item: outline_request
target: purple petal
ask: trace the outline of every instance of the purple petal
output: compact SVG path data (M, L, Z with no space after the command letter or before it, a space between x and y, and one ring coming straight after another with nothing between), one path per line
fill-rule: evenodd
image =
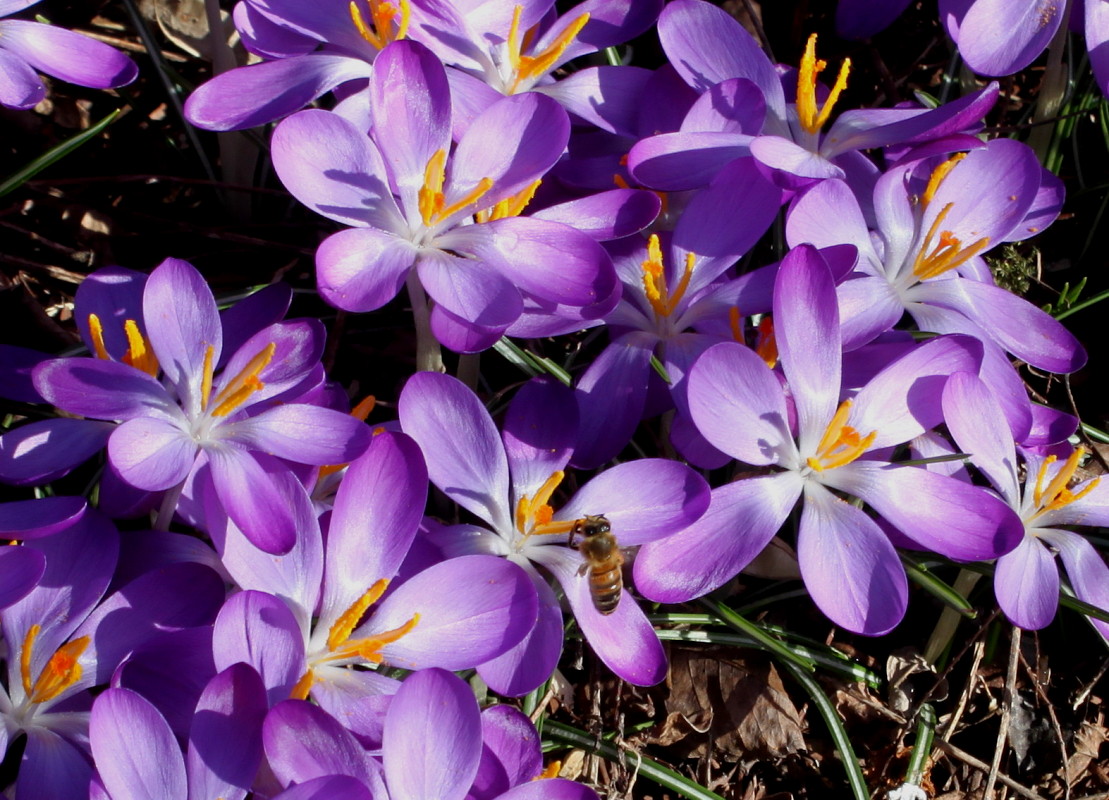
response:
M286 700L272 707L263 724L262 737L266 755L276 777L283 785L305 782L322 776L345 775L356 779L367 785L374 767L369 756L358 741L336 720L320 708L301 700Z
M24 598L38 583L45 571L46 565L45 556L39 551L27 548L7 546L0 549L0 611ZM8 504L0 505L0 514Z
M97 453L106 445L109 436L115 428L114 424L60 417L31 423L12 430L0 437L0 480L17 485L41 485L65 474Z
M224 438L296 463L319 465L348 463L362 453L369 444L371 431L362 421L342 412L311 405L294 403L281 405L266 410L256 416L225 426L222 431Z
M531 720L515 708L507 705L495 705L483 709L481 716L483 741L506 771L509 785L514 785L532 780L542 772L543 766L540 738Z
M215 622L213 634L213 653L217 669L224 670L240 662L247 664L260 675L270 704L275 704L288 697L293 687L305 670L304 636L299 623L285 602L267 593L247 590L232 595L224 605Z
M370 77L372 66L364 60L343 55L312 53L233 69L213 78L196 89L185 103L186 118L193 124L206 130L227 131L251 128L275 121L302 109L327 92L347 81Z
M443 670L426 668L408 677L394 697L387 713L382 752L385 774L391 797L397 800L462 800L476 776L482 745L480 712L472 691L461 679ZM426 753L435 753L435 759L425 758Z
M319 369L326 336L323 324L315 319L299 319L276 323L260 330L243 343L230 359L213 386L213 398L230 381L244 370L256 356L270 345L274 345L274 353L269 362L257 375L263 385L244 402L242 408L253 407L264 401L286 401L299 399L300 394L315 386L322 376L316 374Z
M554 99L532 92L501 99L473 121L460 141L450 161L450 173L445 191L447 202L472 190L484 178L493 179L493 188L480 200L483 208L519 192L550 169L563 153L569 137L569 121L565 111Z
M509 500L509 471L503 446L495 425L479 399L464 384L449 376L430 373L418 373L410 378L401 394L398 405L399 417L405 433L413 437L427 456L430 480L461 506L500 529L507 529L514 523L505 508Z
M122 478L133 486L148 491L161 491L180 484L189 475L200 452L198 444L180 427L155 418L139 417L127 421L115 429L108 441L108 457Z
M495 658L478 665L477 670L487 685L499 694L511 697L520 697L536 689L553 674L563 649L564 623L559 601L548 581L528 562L521 566L531 577L539 598L538 617L534 626L519 643Z
M1082 536L1066 531L1043 531L1041 536L1059 551L1060 558L1065 566L1068 577L1079 599L1103 609L1109 609L1109 567L1102 556ZM1091 623L1103 636L1109 636L1109 624L1091 618Z
M1050 551L1033 536L1026 536L1015 549L997 560L994 578L994 588L999 605L1010 621L1019 627L1030 630L1038 630L1047 626L1054 618L1058 604L1060 580L1057 567Z
M121 360L130 347L125 331L125 323L128 318L135 321L146 336L142 314L142 299L147 278L146 274L119 267L110 267L95 271L79 286L74 299L76 308L75 321L83 341L92 353L95 349L89 327L89 316L95 314L101 322L104 347L113 360Z
M580 428L572 459L573 464L580 468L594 468L616 456L631 438L642 416L647 393L649 364L655 342L654 337L645 334L633 333L613 341L593 362L581 377L575 394L579 410Z
M260 331L280 321L288 310L292 297L292 290L287 284L277 283L268 285L254 292L234 305L220 312L224 341L224 356L234 354L252 337ZM223 367L222 363L217 363L216 367Z
M824 483L864 499L883 517L902 532L925 547L953 559L971 561L998 557L1012 550L1024 538L1023 524L1010 507L984 489L916 467L903 467L866 461L856 462L824 473Z
M656 22L662 7L662 0L586 0L572 8L551 27L536 44L537 51L548 46L559 34L563 21L575 20L581 13L590 13L590 19L562 54L558 64L563 63L577 57L623 43L640 35Z
M451 312L441 305L434 305L431 312L430 326L433 336L445 347L458 353L478 353L490 348L509 331L512 326L500 325L484 326L473 322ZM524 336L530 335L513 330L513 335ZM560 329L549 334L556 335L566 330ZM582 324L576 323L572 329L579 330ZM517 322L523 321L522 316Z
M81 519L87 508L84 498L78 497L44 497L33 499L0 503L0 533L7 538L24 539L48 536L68 528Z
M301 202L318 213L343 224L361 227L367 226L393 232L407 230L388 184L388 174L378 149L366 134L343 117L321 110L307 110L290 116L276 127L271 143L271 153L275 170L286 188Z
M710 490L704 479L686 465L672 460L647 458L621 463L598 474L580 489L558 513L559 518L573 519L595 514L605 514L622 546L634 546L666 536L691 524L703 515L709 504Z
M515 564L494 556L474 555L455 558L428 568L400 586L385 599L369 621L352 635L356 637L398 628L418 613L419 621L412 631L397 641L384 646L382 653L388 663L410 669L433 666L454 670L469 668L498 656L519 642L534 625L538 611L536 592L529 577Z
M702 596L730 581L756 557L779 530L800 496L801 484L793 472L743 479L714 489L708 511L693 524L669 537L645 544L634 560L635 587L646 597L657 602L678 603Z
M1098 86L1104 95L1109 93L1109 9L1101 2L1086 2L1085 9L1084 31L1092 69ZM1103 631L1109 627L1103 623L1097 623Z
M1047 169L1042 169L1041 174L1041 184L1034 201L1023 219L1006 237L1005 241L1022 241L1039 233L1057 219L1062 208L1065 198L1065 187L1062 181Z
M651 71L637 67L625 66L596 66L578 70L552 84L536 87L538 91L557 100L567 111L601 130L616 134L634 130L638 115L641 109L644 90L652 75ZM638 1L632 5L644 5Z
M502 435L515 495L533 495L554 472L564 469L572 453L578 431L578 416L574 393L567 387L551 379L533 379L520 388L512 400L505 418Z
M500 796L499 800L597 800L597 794L593 789L571 780L559 778L530 781L514 787Z
M206 682L216 674L212 656L212 628L208 625L165 632L153 632L127 655L112 675L113 686L130 689L147 698L163 717L175 735L182 739L186 737L193 719L193 712Z
M189 797L243 798L253 782L262 757L261 726L268 706L263 686L257 672L245 664L239 663L231 666L214 677L208 684L199 700L189 735L190 742L186 761L188 769Z
M361 782L352 777L346 776L327 775L300 783L286 790L275 796L273 800L334 800L338 798L345 800L375 800L368 788Z
M279 554L288 552L294 544L296 536L295 521L287 501L274 485L255 456L233 447L218 447L207 450L217 495L228 515L250 540L258 547L268 553Z
M750 135L727 132L688 131L665 133L644 138L634 145L628 155L628 169L637 181L644 186L666 191L677 191L698 188L706 185L728 164L737 159L750 155Z
M1027 67L1049 44L1063 18L1063 6L1053 4L1045 5L1037 0L976 0L959 22L957 32L951 32L961 54L971 69L982 74L995 76L1010 75Z
M330 304L348 311L363 312L374 310L391 301L401 290L418 253L411 243L392 234L372 228L354 228L339 232L325 239L316 252L317 281L320 293Z
M976 375L965 372L954 372L947 381L943 391L943 409L948 428L957 447L970 456L975 466L981 470L1011 506L1019 507L1020 499L1016 454L1011 432L1000 407L988 388Z
M74 797L84 798L89 790L93 771L89 762L89 754L86 747L80 747L42 726L32 726L26 731L27 743L19 768L14 790L24 796L33 796L54 799Z
M94 88L112 88L125 85L133 81L138 75L137 65L128 57L106 44L64 28L21 20L6 20L2 23L4 48L46 74L82 86Z
M124 420L136 417L157 416L163 419L180 419L182 414L160 383L149 375L123 363L83 358L47 360L34 369L35 386L47 401L69 413L103 420Z
M474 259L460 257L438 250L421 252L417 267L420 281L430 297L447 311L478 326L491 328L506 327L518 318L524 306L518 289L496 267ZM470 244L473 237L466 236L466 244ZM452 243L445 241L442 246L449 247Z
M914 288L913 298L958 311L975 321L1001 346L1034 366L1057 373L1068 374L1081 368L1086 363L1086 351L1078 341L1062 324L1034 305L1000 287L960 278L929 282Z
M806 244L792 249L782 261L775 284L774 311L775 335L784 371L796 404L801 452L813 452L838 404L841 376L841 346L835 288L826 263L818 251Z
M907 605L907 578L896 551L878 525L861 511L817 486L806 489L798 539L798 560L806 587L816 603L832 621L854 632L869 635L880 635L889 631L901 621Z
M187 794L185 766L175 738L161 714L142 696L128 689L110 688L99 696L93 706L89 722L89 733L92 753L101 779L114 800L178 800Z
M560 203L534 212L530 218L568 225L598 241L608 241L629 236L642 230L652 223L658 215L661 207L659 196L652 192L630 189L615 189Z
M0 49L0 105L17 109L31 109L44 98L46 93L45 86L35 71L26 61L12 53Z
M832 179L841 179L845 177L844 171L822 155L811 151L781 136L765 136L757 136L750 144L751 155L761 163L772 169L800 177L823 180Z
M346 608L374 581L395 576L410 548L421 520L427 497L427 469L418 445L405 434L385 432L374 436L367 452L350 465L336 496L328 534L324 608Z
M417 42L404 40L392 43L382 50L375 62L369 89L374 116L374 139L390 167L405 208L416 201L417 192L424 183L425 171L432 156L439 150L449 149L451 120L450 91L443 65L431 51Z
M705 352L692 367L687 381L690 412L698 429L711 444L728 454L751 465L762 466L779 462L796 450L789 428L785 400L781 384L759 356L743 345L725 342L714 346Z
M613 612L603 615L595 608L590 589L588 576L580 571L581 558L576 552L560 547L536 548L542 552L543 563L557 578L564 591L583 634L601 660L619 677L637 686L651 686L664 679L667 669L666 655L651 624L633 598L625 591Z

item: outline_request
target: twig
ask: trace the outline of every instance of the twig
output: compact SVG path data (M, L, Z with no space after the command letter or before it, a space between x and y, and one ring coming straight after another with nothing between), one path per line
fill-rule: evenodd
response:
M988 772L992 769L989 765L945 740L935 740L935 746L980 772ZM1041 796L1000 772L996 772L996 780L1028 800L1047 800Z
M1001 717L998 735L986 785L982 796L986 800L993 797L993 790L998 777L1000 762L1008 736L1012 709L1016 688L1016 677L1022 628L1014 626L1012 630L1010 650Z
M1052 724L1053 731L1059 744L1064 783L1064 800L1070 800L1071 785L1068 756L1064 737L1058 717L1054 709L1054 705L1048 697L1038 679L1038 673L1034 672L1021 652L1018 657L1029 678L1034 690L1046 709Z

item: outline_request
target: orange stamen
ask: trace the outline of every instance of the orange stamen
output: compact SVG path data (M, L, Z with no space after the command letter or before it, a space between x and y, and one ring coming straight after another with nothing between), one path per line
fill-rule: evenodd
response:
M371 23L367 23L357 3L353 0L349 6L350 15L355 26L362 38L379 51L393 41L405 38L409 26L411 10L410 0L399 0L399 8L386 0L368 0L367 4L370 13ZM393 26L399 15L399 22Z
M817 133L828 119L837 100L846 86L851 64L850 59L844 59L834 84L823 106L818 108L816 98L817 77L827 66L827 61L816 59L817 34L809 36L799 69L797 89L796 107L800 123L803 129L811 134Z
M772 318L768 315L763 315L758 325L755 351L771 369L775 368L779 356Z
M203 369L201 389L201 410L206 411L209 403L213 379L213 368L214 346L209 345L206 350L203 365Z
M214 400L216 407L211 413L215 417L225 416L231 413L244 403L252 394L264 387L264 383L256 377L271 362L276 350L276 343L270 343L251 359L247 364L219 393Z
M958 267L989 246L989 237L984 237L964 248L961 241L950 231L939 231L940 226L955 203L948 203L941 210L933 222L914 261L912 269L914 275L921 280L935 277ZM939 240L933 249L932 242L938 232Z
M515 93L522 82L537 79L550 70L588 22L591 16L588 12L580 15L565 28L545 50L532 56L521 55L520 24L522 5L515 5L507 42L509 61L515 72L516 76L509 88L508 94ZM528 44L526 36L523 46Z
M129 347L122 361L154 377L158 374L159 366L156 358L134 320L129 319L125 321L124 327Z
M21 681L25 692L32 702L41 703L54 699L79 680L83 671L78 660L90 642L90 637L84 636L67 643L58 648L44 667L38 678L32 685L30 671L34 643L41 630L41 626L35 624L28 629L20 656Z
M376 582L359 598L334 622L329 630L327 641L328 649L335 650L345 643L369 607L383 595L389 584L389 580L381 579Z
M445 150L439 148L429 160L425 172L424 184L420 189L418 195L418 205L424 224L429 227L475 203L493 187L492 178L483 177L472 190L460 199L446 207L443 189L445 181L445 167L447 155Z
M515 195L503 199L489 208L475 213L476 222L482 223L503 218L519 216L533 198L541 183L541 179L537 179Z
M92 341L96 358L103 360L108 360L109 356L105 346L103 334L103 328L98 316L90 312L88 316L88 322Z
M943 181L955 166L966 157L967 153L959 153L954 155L940 164L933 170L925 190L921 197L921 204L926 207L930 203Z
M1032 518L1035 518L1050 510L1056 510L1064 507L1085 496L1095 488L1100 481L1100 477L1093 479L1077 494L1071 492L1068 485L1073 478L1081 460L1087 451L1080 445L1070 455L1065 463L1056 473L1045 489L1043 485L1049 466L1057 460L1054 455L1047 457L1040 468L1034 490L1033 499L1038 509Z
M688 288L696 260L695 254L687 253L685 259L685 269L677 287L671 295L667 285L660 244L657 234L653 234L649 237L647 258L642 263L644 289L648 300L657 316L668 317L674 312Z
M867 450L876 437L878 431L873 431L865 437L860 436L856 429L846 424L851 406L851 400L844 400L837 410L818 446L816 455L807 459L808 466L818 472L843 466L855 460Z

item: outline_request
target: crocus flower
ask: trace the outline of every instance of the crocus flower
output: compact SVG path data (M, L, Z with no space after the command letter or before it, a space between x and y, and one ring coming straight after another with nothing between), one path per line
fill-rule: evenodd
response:
M3 18L35 5L40 0L0 0L0 105L20 109L33 108L45 95L45 87L36 70L77 85L95 88L114 88L128 84L137 77L138 69L132 60L108 45L66 29L37 22Z
M476 119L451 155L451 98L443 66L427 48L404 40L388 46L378 58L370 85L375 125L373 140L340 116L321 111L304 111L280 123L273 137L274 166L285 185L301 201L323 215L353 227L327 238L316 253L319 289L326 301L350 311L372 311L392 299L407 280L419 332L429 329L446 347L463 352L483 350L495 342L523 313L525 295L550 308L553 314L581 320L598 318L615 304L616 280L609 260L596 241L564 224L517 216L542 176L562 154L570 130L566 114L553 100L533 93L504 98ZM428 321L424 290L435 302Z
M1085 364L1085 352L1073 335L1041 309L995 285L980 255L1004 241L1021 240L1044 228L1055 218L1062 201L1059 180L1046 177L1030 149L1019 142L998 139L979 150L941 162L921 177L916 177L930 161L898 168L885 173L874 188L875 237L850 189L840 181L826 181L806 191L790 210L785 233L791 245L806 242L822 247L837 243L852 243L860 250L859 274L838 287L845 348L852 349L894 326L907 311L922 331L971 334L986 343L984 376L1001 398L1017 438L1026 435L1032 422L1026 392L1003 351L1009 351L1036 368L1070 374Z
M215 676L208 683L193 712L187 752L184 756L164 716L143 696L126 688L109 688L94 701L89 720L89 741L100 785L111 800L129 800L141 797L147 800L201 800L218 797L227 800L242 800L250 788L262 757L260 733L266 707L263 687L255 670L239 662Z
M25 796L56 798L84 796L89 786L88 725L91 687L106 684L126 656L165 632L211 624L224 592L222 580L206 566L181 563L147 573L105 597L119 553L119 535L114 526L96 511L88 510L76 525L50 536L27 541L22 547L39 551L47 565L41 582L23 598L3 611L2 624L8 680L0 693L0 751L6 751L20 733L26 733L26 744L15 789Z
M853 399L841 402L841 353L835 289L829 269L815 249L804 245L789 252L779 269L774 294L775 334L782 366L796 412L796 436L782 383L755 352L737 343L721 343L707 350L692 367L688 380L690 411L699 430L715 447L756 468L778 466L780 470L717 487L704 518L663 543L645 545L635 563L636 582L647 597L668 603L699 596L723 584L754 558L775 535L799 500L803 500L797 539L798 562L806 587L825 615L849 630L870 635L886 633L902 619L907 601L906 575L892 544L874 519L835 492L864 499L885 521L925 547L960 560L991 558L1006 553L1018 544L1022 526L1010 508L984 490L923 469L894 465L880 457L881 450L908 440L940 422L939 395L943 380L955 369L974 370L977 363L973 339L940 338L920 346L875 376Z
M953 440L1022 519L1024 536L1014 551L998 557L993 585L999 605L1013 623L1028 630L1046 627L1055 616L1061 583L1054 556L1059 555L1079 599L1109 610L1109 568L1091 544L1072 526L1109 526L1109 484L1096 477L1072 484L1085 448L1075 448L1061 464L1054 456L1043 457L1024 451L1024 479L1019 478L1017 450L1001 409L987 386L976 375L960 372L951 375L943 392L944 414ZM1103 637L1109 638L1109 623L1090 618Z
M107 345L93 336L97 359L54 359L35 368L35 386L44 398L65 411L94 419L119 421L108 441L108 458L126 482L145 491L170 491L165 502L170 514L187 479L201 462L210 464L222 504L259 546L274 553L290 549L295 534L289 514L266 472L273 455L298 463L323 465L348 462L366 447L370 432L359 420L330 409L292 402L274 406L274 401L294 399L303 389L316 383L323 338L318 323L288 322L269 326L241 344L218 377L214 371L221 362L224 332L212 293L199 273L186 262L169 259L151 274L143 290L143 326L130 319L123 324L130 344L126 363L108 359Z
M576 548L566 546L578 520L603 514L621 547L656 540L683 528L702 514L709 496L705 481L682 463L660 459L633 460L598 474L560 506L554 499L577 436L577 409L572 395L564 386L541 382L528 383L511 403L502 436L477 396L455 378L437 373L418 373L408 380L399 400L399 416L404 430L416 440L427 457L430 480L459 505L481 519L485 526L466 524L446 526L434 536L449 558L475 552L502 556L524 568L533 579L540 596L539 618L526 639L505 655L477 669L489 685L503 694L520 695L532 690L550 675L563 648L562 615L557 598L537 568L545 569L560 582L582 632L602 660L619 676L638 685L651 685L665 676L665 657L654 630L634 600L625 592L612 613L602 614L591 599L588 563Z
M793 103L786 95L778 72L751 35L726 11L704 0L674 0L660 15L658 28L664 51L684 79L700 92L714 92L715 110L708 106L681 132L648 138L629 153L629 168L643 185L664 189L692 188L712 174L709 164L719 165L748 154L775 171L787 186L802 185L811 181L873 173L874 167L859 151L898 143L915 145L936 140L952 140L949 150L966 149L975 144L964 132L978 124L997 98L997 84L935 109L861 109L842 112L825 134L822 130L848 80L849 63L845 61L828 96L819 103L817 77L826 65L815 56L816 36L810 37L800 64ZM750 129L761 114L766 113L761 132ZM716 89L716 85L738 77L746 80Z
M367 452L348 467L337 492L325 543L311 501L296 479L286 475L281 480L297 521L297 543L288 554L277 557L260 552L214 506L209 509L210 530L230 575L245 590L230 597L215 625L214 647L218 669L242 660L256 667L263 679L271 705L289 697L312 698L366 740L380 740L380 703L395 691L397 682L378 671L349 668L384 664L409 669L428 666L467 670L500 654L520 641L534 624L538 602L530 581L516 566L487 555L476 555L437 564L401 580L398 574L420 524L427 493L427 475L419 449L405 434L382 432L375 436Z

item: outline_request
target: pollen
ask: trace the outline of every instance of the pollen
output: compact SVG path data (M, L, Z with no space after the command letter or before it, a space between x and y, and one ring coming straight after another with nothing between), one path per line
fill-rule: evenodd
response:
M20 667L22 684L25 692L32 702L41 703L54 699L79 680L83 671L78 661L91 639L87 636L76 638L58 648L44 667L36 680L32 683L30 672L34 643L41 630L41 626L34 624L27 630L20 655Z
M1070 455L1067 460L1050 481L1044 486L1049 467L1057 460L1055 455L1046 457L1038 472L1033 495L1033 499L1037 509L1032 520L1048 511L1062 508L1085 496L1099 484L1100 477L1090 481L1076 494L1071 491L1069 486L1086 451L1084 447L1079 446Z
M814 32L809 38L800 65L798 77L796 106L800 123L803 129L811 134L817 133L829 118L833 108L841 93L846 87L851 64L850 59L844 59L834 84L824 104L818 107L816 96L817 77L827 66L827 61L816 59L816 48L817 36Z
M523 88L529 88L530 84L549 71L558 62L562 55L588 22L591 16L587 11L570 22L544 50L533 55L523 55L522 50L530 46L535 34L534 28L528 31L521 40L520 24L523 6L516 4L507 40L508 59L516 76L508 88L508 94L515 94L525 81L529 84Z
M493 180L484 176L472 190L454 203L447 205L443 191L445 180L445 169L447 154L445 150L439 149L430 158L425 169L424 185L418 191L418 205L424 225L431 227L468 207L473 205L493 187Z
M644 291L657 317L670 317L676 309L688 288L696 261L696 254L687 253L685 259L685 268L676 288L671 292L667 283L658 234L652 234L648 241L647 257L642 263Z
M873 431L864 437L853 427L846 424L852 403L846 399L839 407L828 426L818 446L816 455L807 459L808 466L817 472L840 467L852 462L869 449L877 435L877 431Z
M369 23L365 18L356 0L351 1L349 7L350 15L355 26L362 38L379 51L393 41L405 38L409 26L411 10L410 0L401 0L396 5L386 0L368 0L367 4L370 16Z

